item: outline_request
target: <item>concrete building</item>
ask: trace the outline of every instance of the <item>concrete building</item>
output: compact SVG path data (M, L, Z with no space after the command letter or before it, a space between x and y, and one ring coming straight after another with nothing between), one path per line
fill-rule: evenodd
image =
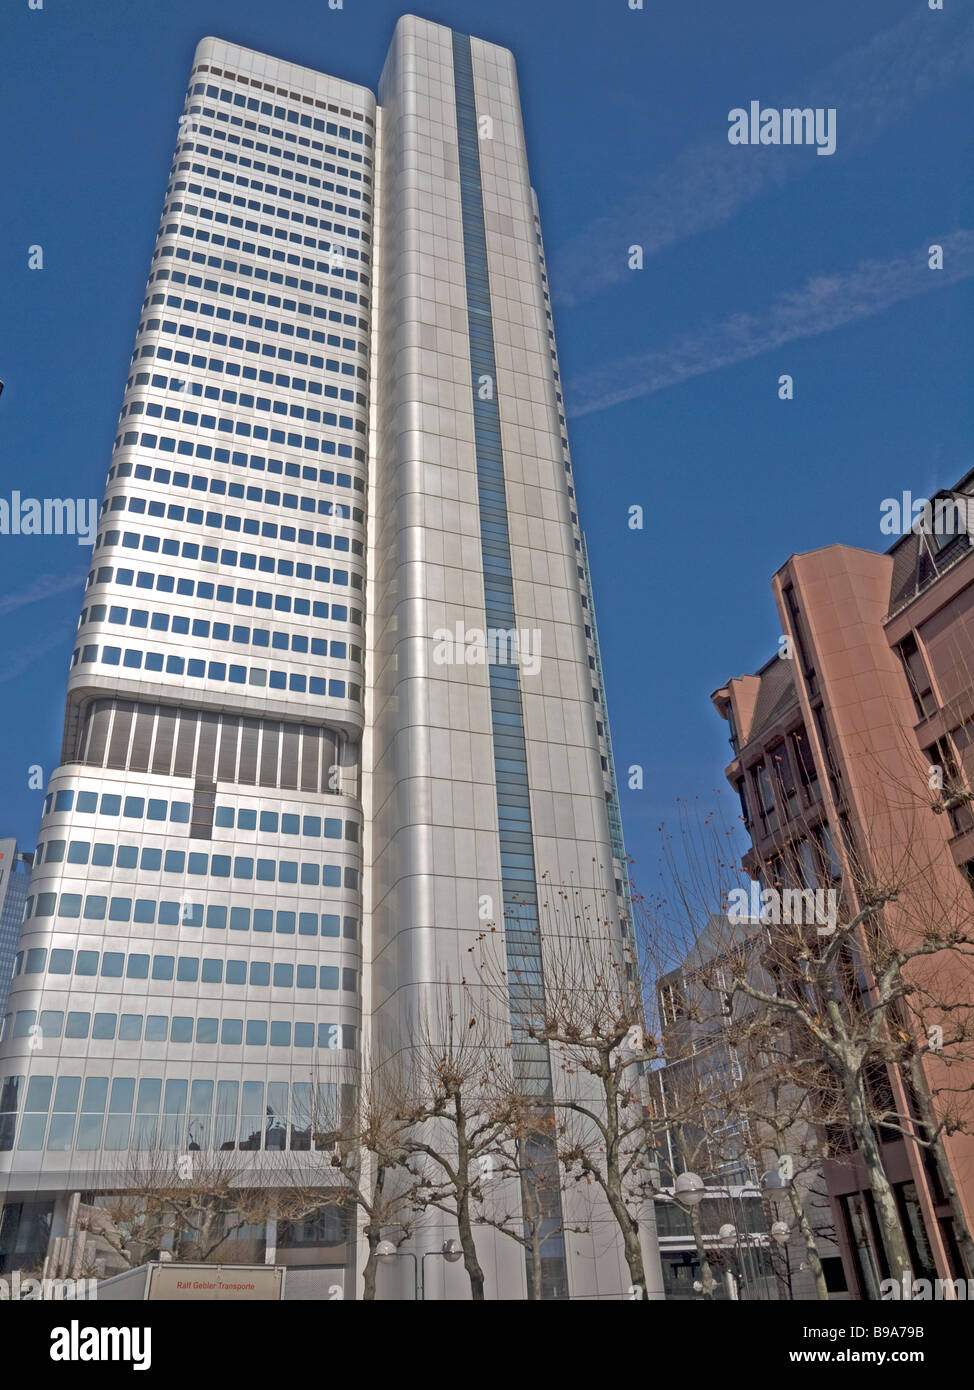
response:
M0 1177L10 1202L53 1209L56 1230L69 1192L118 1182L133 1151L152 1146L245 1149L256 1173L268 1148L310 1149L310 1111L332 1101L364 1047L394 1056L446 981L460 980L486 915L502 926L506 960L537 965L539 881L607 887L613 936L627 935L629 894L587 560L578 517L537 203L530 183L514 62L508 51L410 16L398 22L377 92L209 37L195 55L127 383L70 673L61 764L50 781L0 1056ZM545 1296L619 1297L630 1287L618 1244L602 1225L588 1237L546 1244ZM524 1251L513 1241L483 1237L489 1297L526 1297ZM518 1078L550 1089L548 1050L527 1038L522 1004L512 997L508 1017ZM444 1260L427 1267L427 1297L456 1296ZM439 1216L415 1240L420 1254L456 1232ZM352 1245L336 1237L340 1263L353 1297ZM266 1259L293 1258L268 1238Z
M966 885L974 880L974 823L970 802L972 764L974 552L965 524L911 528L912 512L901 535L884 555L838 545L791 557L773 578L773 589L785 644L759 672L731 680L711 697L728 724L734 756L726 775L739 794L752 848L744 866L765 884L847 889L857 871L884 883L911 864L936 878L940 903L956 903L962 927L971 911ZM879 1129L885 1171L894 1186L916 1276L952 1278L974 1275L964 1267L949 1201L948 1179L952 1173L969 1229L974 1212L974 1141L962 1131L944 1137L945 1162L888 1127ZM852 1149L844 1160L825 1164L849 1289L874 1299L886 1268L861 1161ZM883 1104L902 1117L917 1113L907 1079L897 1068L885 1068L873 1078ZM945 974L933 987L964 1000L974 999L974 986L965 961L956 955L936 967ZM933 1093L946 1082L962 1089L972 1080L963 1064L954 1063L949 1077L929 1052L924 1059L925 1086ZM939 501L960 500L963 513L974 490L974 475L969 474ZM895 933L899 907L889 906L887 916ZM919 963L915 978L930 984Z

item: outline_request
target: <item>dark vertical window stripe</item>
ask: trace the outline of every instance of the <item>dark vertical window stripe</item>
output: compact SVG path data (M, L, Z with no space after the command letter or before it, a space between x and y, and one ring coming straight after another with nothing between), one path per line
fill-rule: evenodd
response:
M465 272L486 617L487 629L508 629L516 625L496 375L476 109L469 36L453 32L453 45ZM519 982L509 996L515 1078L524 1087L549 1098L552 1090L549 1048L531 1039L528 1029L544 997L537 895L519 672L517 666L490 663L489 674L508 977ZM544 1145L530 1158L553 1231L562 1225L557 1159L552 1145ZM553 1234L543 1248L543 1291L550 1297L568 1297L563 1237ZM493 381L493 400L480 401L476 383L485 375ZM505 812L513 806L521 810L521 832L511 831ZM530 1251L525 1251L531 1288Z

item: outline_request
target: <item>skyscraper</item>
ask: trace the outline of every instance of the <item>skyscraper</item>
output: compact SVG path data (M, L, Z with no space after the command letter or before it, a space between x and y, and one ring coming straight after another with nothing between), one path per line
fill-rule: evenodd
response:
M529 179L513 56L505 50L409 16L399 22L377 92L210 38L196 52L125 393L69 678L65 745L48 793L0 1056L0 1171L10 1193L55 1197L123 1165L133 1148L309 1148L312 1087L336 1087L360 1058L363 1036L393 1055L440 984L461 979L486 912L504 926L508 963L536 951L540 881L606 888L617 935L627 933L628 889L586 555L577 510L537 205ZM545 1285L552 1295L616 1296L628 1286L617 1244L594 1231L573 1256L552 1240ZM524 1296L523 1252L503 1239L486 1259L491 1295ZM524 1038L511 1000L516 1074L551 1083L547 1049Z

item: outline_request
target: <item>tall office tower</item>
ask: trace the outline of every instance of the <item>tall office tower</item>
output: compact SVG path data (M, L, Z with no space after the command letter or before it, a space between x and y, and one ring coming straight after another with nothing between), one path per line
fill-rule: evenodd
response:
M548 885L606 886L613 937L625 934L628 893L584 543L578 522L538 216L527 167L513 59L507 51L408 16L398 24L376 98L368 90L210 38L197 49L141 317L69 679L64 751L49 790L0 1060L0 1172L16 1201L41 1203L80 1187L104 1186L146 1147L244 1149L256 1174L268 1149L309 1150L314 1107L339 1095L364 1053L395 1055L447 983L459 983L488 910L503 938L507 962L537 969L539 903ZM619 1296L630 1284L605 1211L586 1235L545 1243L545 1296ZM297 1262L288 1243L317 1240L317 1264L345 1267L347 1297L355 1290L351 1234L339 1220L268 1242L266 1258ZM488 1298L528 1295L523 1248L498 1235L483 1242ZM517 1075L544 1089L553 1084L547 1049L529 1040L513 997L509 1017ZM464 1296L462 1271L427 1264L427 1297ZM457 1233L431 1223L418 1238L424 1252ZM566 1218L555 1192L551 1228Z
M33 855L29 852L18 852L15 839L0 839L0 1019L4 1016L25 906Z

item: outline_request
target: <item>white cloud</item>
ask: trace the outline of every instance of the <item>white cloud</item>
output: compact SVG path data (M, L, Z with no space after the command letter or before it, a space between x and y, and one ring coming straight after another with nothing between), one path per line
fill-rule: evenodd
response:
M53 573L42 576L22 590L0 596L0 616L71 589L81 590L88 568L82 570L68 573Z
M974 232L964 230L929 241L944 247L944 270L929 270L926 245L909 255L888 261L865 261L852 270L814 276L799 289L782 294L762 313L741 313L676 338L662 350L624 357L566 383L566 398L572 402L574 418L653 393L686 380L758 356L790 342L826 333L883 312L896 304L930 291L946 288L974 275Z
M579 303L633 274L627 267L627 248L633 244L642 244L645 262L672 245L731 220L744 205L764 193L801 175L821 176L831 161L807 158L807 148L763 146L760 151L731 147L726 140L726 121L721 114L720 131L690 147L646 185L614 199L613 210L592 223L551 258L550 275L557 304ZM749 99L760 99L767 106L836 107L840 153L870 144L881 131L928 94L974 70L974 15L957 5L950 11L931 13L924 5L898 24L828 66L798 92L792 83L783 91L742 92L731 105L745 105Z

